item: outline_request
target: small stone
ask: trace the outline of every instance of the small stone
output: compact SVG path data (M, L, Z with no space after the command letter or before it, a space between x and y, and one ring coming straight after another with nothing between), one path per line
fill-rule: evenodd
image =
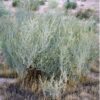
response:
M72 94L73 95L69 95L65 97L65 100L79 100L81 99L77 96Z

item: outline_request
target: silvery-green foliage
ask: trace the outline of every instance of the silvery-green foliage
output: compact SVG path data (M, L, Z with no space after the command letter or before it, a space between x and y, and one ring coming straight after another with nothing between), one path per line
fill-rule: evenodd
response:
M6 17L10 15L10 14L6 9L4 5L2 0L0 0L0 51L2 49L1 45L2 47L2 35L5 29L4 27L5 27L4 23L6 22L7 23L5 20L8 18Z
M32 18L34 15L34 13L30 11L28 11L24 9L17 9L16 14L15 13L17 23L19 23L19 27L20 26L22 22Z
M8 17L9 15L10 17L10 14L8 10L6 8L3 2L3 0L0 0L0 34L1 34L3 30L3 26L6 21L5 21ZM4 22L4 23L3 24L3 22ZM5 23L5 25L6 25L6 24Z
M93 29L92 26L93 25L91 20L87 21L83 20L80 20L72 16L66 16L61 13L57 13L47 12L49 13L40 14L36 14L32 17L26 20L21 21L21 23L20 23L15 19L9 27L7 32L7 30L6 30L3 42L3 47L5 55L10 66L14 68L21 74L24 72L27 66L31 65L44 71L50 75L54 74L55 75L59 75L60 71L65 71L67 72L63 74L63 77L66 77L68 75L71 77L75 75L78 69L82 70L88 67L86 66L88 59L90 59L90 55L92 51L94 44L96 44L95 38L94 38L96 34L95 34Z

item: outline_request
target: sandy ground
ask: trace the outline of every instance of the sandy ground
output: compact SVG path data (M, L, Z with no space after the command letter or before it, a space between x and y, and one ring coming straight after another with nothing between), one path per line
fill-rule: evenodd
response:
M13 84L17 82L17 79L12 79L4 78L0 78L0 100L6 100L4 98L6 97L4 95L6 91L4 91L9 84Z
M99 6L99 0L87 0L84 2L80 1L82 0L77 0L78 8L79 9L88 9L88 8L96 11L97 16L99 16L99 9L100 11Z
M5 78L0 78L0 86L1 86L7 83L8 84L16 83L17 81L17 79L13 79Z
M87 0L83 2L80 0L76 0L78 6L76 10L83 8L82 9L92 8L90 9L94 9L98 12L96 13L99 13L99 0ZM9 1L4 1L4 6L5 4L6 9L13 13L14 13L16 12L16 8L12 7L12 0L7 0ZM48 11L48 2L46 2L45 5L39 7L38 13L39 11L41 13L46 11L47 9ZM62 8L65 0L59 0L59 2L58 7Z

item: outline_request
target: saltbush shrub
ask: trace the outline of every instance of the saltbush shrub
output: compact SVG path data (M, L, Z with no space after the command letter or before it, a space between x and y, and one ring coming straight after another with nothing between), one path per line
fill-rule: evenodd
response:
M95 35L93 27L93 23L91 20L87 21L83 20L80 20L72 16L66 16L57 12L55 13L47 12L49 13L41 14L35 14L34 17L31 17L26 20L24 20L19 23L18 20L14 19L14 20L10 22L9 27L7 27L4 33L5 33L3 37L3 50L7 61L10 67L14 68L21 76L23 75L26 68L31 65L34 67L39 69L45 72L49 75L52 76L53 74L59 76L60 70L65 71L69 78L71 78L77 73L81 73L81 72L85 74L88 68L87 66L88 62L88 60L92 51L92 49L97 42L95 40Z

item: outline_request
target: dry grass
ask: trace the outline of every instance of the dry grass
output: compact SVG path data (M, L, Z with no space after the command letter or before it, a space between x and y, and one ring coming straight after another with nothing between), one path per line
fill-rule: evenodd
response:
M71 80L70 80L65 84L64 91L66 93L73 93L79 90L76 89L78 89L77 86L78 86L78 82Z
M89 77L85 76L81 76L80 79L80 84L84 85L88 85L95 84L99 83L99 80L97 79L93 79Z
M0 77L11 78L17 78L18 76L16 72L16 71L9 69L7 65L1 64L0 65L1 69L0 67Z

